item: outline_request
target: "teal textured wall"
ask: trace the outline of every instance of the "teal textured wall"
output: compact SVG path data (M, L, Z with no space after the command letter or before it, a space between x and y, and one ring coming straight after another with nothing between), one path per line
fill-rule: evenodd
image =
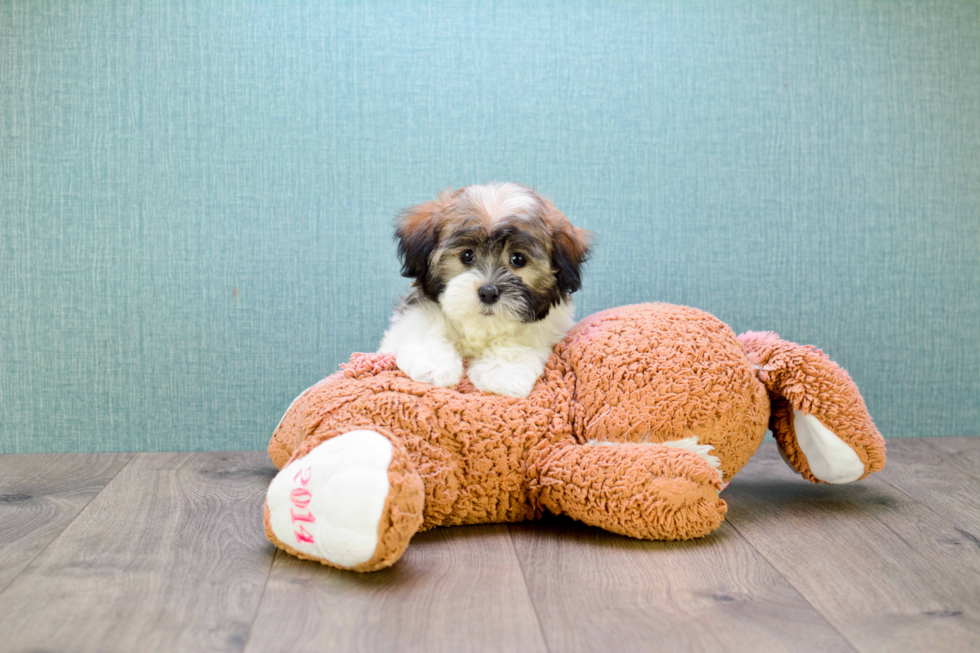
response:
M776 330L785 338L818 345L851 372L885 436L978 434L980 421L980 3L947 1L623 2L326 3L276 2L0 2L0 452L262 448L289 400L358 350L374 350L403 284L390 238L390 221L398 209L429 197L443 187L511 179L533 185L600 239L579 298L579 315L622 303L657 300L698 306L743 330Z

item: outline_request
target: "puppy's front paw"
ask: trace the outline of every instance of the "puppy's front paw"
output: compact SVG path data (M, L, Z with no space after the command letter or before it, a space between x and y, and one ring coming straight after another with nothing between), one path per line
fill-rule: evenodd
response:
M402 371L415 381L453 389L460 381L463 371L463 361L454 351L440 351L436 349L428 349L420 347L412 347L401 350L396 357L396 363Z
M541 373L538 368L495 359L482 359L472 363L468 371L468 376L476 388L484 392L501 395L523 398L529 395Z

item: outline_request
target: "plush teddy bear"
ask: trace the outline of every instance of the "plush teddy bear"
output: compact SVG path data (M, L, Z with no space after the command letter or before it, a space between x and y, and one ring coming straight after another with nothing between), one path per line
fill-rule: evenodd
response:
M885 446L848 374L816 349L781 340L776 334L751 332L738 336L717 318L695 309L664 304L641 304L603 311L582 320L557 347L528 398L488 395L475 390L465 378L454 390L414 382L398 369L391 355L354 354L349 363L296 398L273 433L268 452L280 471L270 485L264 510L267 537L280 548L296 556L355 571L377 570L396 563L416 532L439 526L531 520L551 511L613 532L637 538L675 540L703 536L719 526L728 508L718 493L755 452L769 426L787 463L811 482L850 483L884 467Z

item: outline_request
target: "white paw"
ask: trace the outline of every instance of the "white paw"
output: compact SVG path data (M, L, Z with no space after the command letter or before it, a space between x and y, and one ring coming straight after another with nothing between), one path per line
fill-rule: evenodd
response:
M323 442L307 455L283 468L272 481L266 495L272 529L278 540L303 553L343 567L352 567L370 560L378 546L378 529L389 490L388 469L392 455L392 446L388 439L374 431L360 430L348 432Z
M710 452L715 448L711 445L705 445L698 442L697 436L692 436L681 440L669 441L661 443L665 446L687 450L700 456L722 477L721 462L718 457Z
M852 482L860 478L865 473L865 467L854 450L825 426L815 417L794 409L793 424L798 446L805 456L811 472L817 479L832 484L840 484Z
M460 381L463 371L463 362L460 356L451 350L447 351L433 348L425 348L417 346L403 348L397 355L396 363L402 371L415 381L450 388L455 387Z
M523 398L528 396L540 375L540 370L526 366L496 359L484 359L473 362L468 371L468 375L474 386L481 391L494 394Z

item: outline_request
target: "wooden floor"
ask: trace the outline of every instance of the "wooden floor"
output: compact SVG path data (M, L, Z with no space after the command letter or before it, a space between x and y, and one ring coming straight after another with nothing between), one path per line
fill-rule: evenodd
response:
M730 508L726 522L710 537L687 543L643 542L616 536L557 517L536 523L440 529L416 537L402 561L390 570L363 575L333 570L277 552L264 538L260 517L264 492L275 471L264 453L201 453L0 455L0 651L346 651L615 651L779 651L980 650L980 437L891 440L886 471L850 486L814 486L794 476L768 442L724 492Z

